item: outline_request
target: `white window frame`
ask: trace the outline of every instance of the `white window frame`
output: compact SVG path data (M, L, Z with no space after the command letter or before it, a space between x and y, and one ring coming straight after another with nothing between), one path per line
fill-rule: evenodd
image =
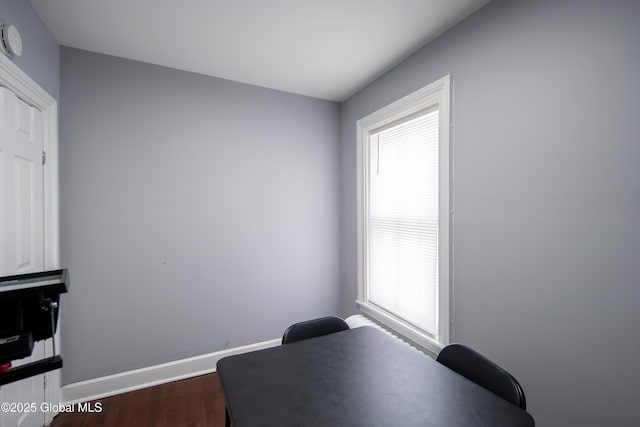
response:
M451 320L450 293L450 155L449 143L450 123L450 76L446 75L434 82L380 109L357 121L357 251L358 285L356 304L362 312L383 324L436 355L450 340L450 324ZM368 199L369 135L376 130L437 105L439 110L439 243L438 248L439 252L438 315L438 335L431 335L399 317L388 312L369 302L367 294L368 254Z

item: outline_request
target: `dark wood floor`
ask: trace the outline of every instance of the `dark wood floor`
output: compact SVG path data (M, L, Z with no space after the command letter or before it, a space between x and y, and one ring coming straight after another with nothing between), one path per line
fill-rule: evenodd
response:
M61 413L54 420L50 427L122 427L209 427L224 426L225 416L225 403L216 374L210 374L202 376L160 385L98 400L102 405L102 413L80 413L76 410L72 413Z

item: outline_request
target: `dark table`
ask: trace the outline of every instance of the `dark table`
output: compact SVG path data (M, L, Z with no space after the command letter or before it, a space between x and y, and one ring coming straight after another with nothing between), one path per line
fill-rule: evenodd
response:
M217 372L225 398L229 415L234 427L277 426L367 426L447 426L534 427L534 419L526 412L470 381L402 342L374 328L366 326L264 350L223 358L217 364Z

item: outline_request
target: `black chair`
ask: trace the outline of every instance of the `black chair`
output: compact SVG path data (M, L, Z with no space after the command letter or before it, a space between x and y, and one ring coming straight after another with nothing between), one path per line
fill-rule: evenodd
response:
M320 318L297 323L290 326L284 333L282 340L282 344L286 344L310 338L316 337L350 329L348 324L342 318L331 316Z
M436 360L456 372L524 410L526 410L526 402L524 392L518 381L510 374L502 368L490 360L470 348L460 344L450 344L442 349Z

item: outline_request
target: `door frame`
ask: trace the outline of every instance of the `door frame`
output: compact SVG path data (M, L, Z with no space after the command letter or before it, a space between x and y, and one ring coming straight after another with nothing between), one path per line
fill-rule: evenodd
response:
M0 53L0 84L14 93L20 98L39 109L43 114L43 149L46 156L46 161L43 168L44 244L44 266L45 270L60 268L59 221L59 189L58 140L58 108L57 101L6 56ZM60 403L60 371L52 371L46 375L45 401L56 404ZM45 425L49 424L55 415L54 413L45 413ZM54 337L56 341L56 348L60 349L59 340Z
M0 84L13 92L25 101L41 110L44 114L43 123L44 136L43 141L43 148L46 154L46 161L43 172L44 178L44 266L46 270L59 268L60 258L59 235L59 201L58 160L58 110L57 101L9 59L4 55L0 55Z

